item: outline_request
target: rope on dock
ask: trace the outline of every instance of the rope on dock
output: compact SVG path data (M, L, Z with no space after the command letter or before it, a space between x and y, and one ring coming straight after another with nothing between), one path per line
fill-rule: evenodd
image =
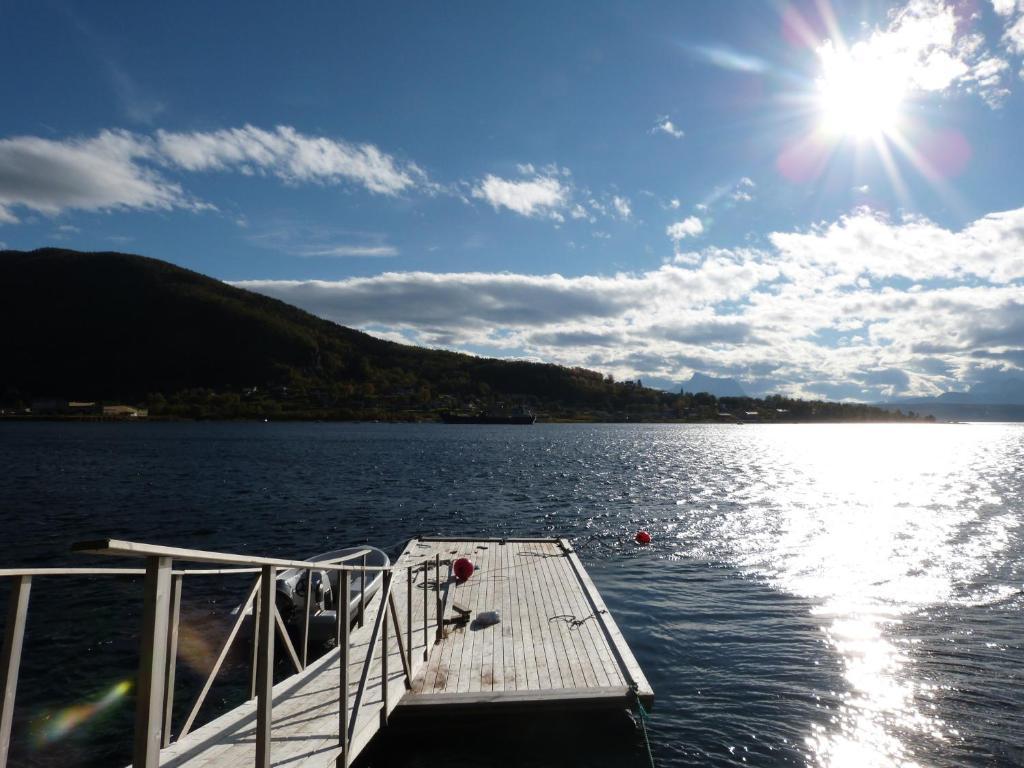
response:
M588 621L597 618L597 614L593 614L580 618L572 614L562 614L549 617L549 623L557 620L564 621L571 631L578 629ZM598 614L606 614L607 610L599 610Z
M651 768L655 768L655 764L647 730L647 721L650 717L639 698L636 684L632 684L631 688L640 722L644 738L647 754Z

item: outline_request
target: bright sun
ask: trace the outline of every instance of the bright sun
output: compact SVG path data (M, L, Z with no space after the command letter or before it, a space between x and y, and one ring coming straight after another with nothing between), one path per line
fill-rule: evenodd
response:
M899 126L906 87L906 79L897 58L875 55L860 43L847 50L837 50L830 42L818 50L823 72L817 82L818 90L817 99L821 130L831 137L861 140L882 137L895 131Z

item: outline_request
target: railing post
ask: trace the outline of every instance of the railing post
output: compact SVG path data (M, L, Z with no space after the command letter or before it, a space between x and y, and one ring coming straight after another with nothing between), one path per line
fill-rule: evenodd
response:
M0 768L5 768L8 757L15 701L31 586L31 576L19 576L14 579L9 601L8 614L0 663L0 672L3 676L0 692Z
M165 670L165 686L163 722L161 747L168 747L171 741L174 693L180 612L181 594L183 579L183 574L172 575L171 587L170 612L167 640L167 656Z
M424 645L423 660L427 661L429 657L428 629L429 609L429 604L428 599L429 595L428 584L429 564L425 561L423 564L423 638Z
M137 698L134 739L133 768L157 768L159 764L159 754L163 721L164 689L166 665L171 573L172 561L170 557L150 556L146 558L146 573L144 587L144 601L139 670L137 680Z
M362 628L364 624L364 616L366 600L366 576L367 556L364 552L361 559L361 576L360 599L358 617L359 627Z
M337 768L349 768L349 711L348 707L349 681L350 621L348 614L349 571L341 571L339 580L340 588L340 593L346 595L345 603L343 611L339 600L337 614L338 640L337 640L340 656L340 689L339 734L341 752L336 761Z
M312 608L312 569L307 569L306 580L305 615L304 621L302 642L303 646L301 660L302 669L305 669L307 665L309 638L310 615Z
M388 599L390 595L391 580L393 575L390 570L384 572L381 595L382 595L381 611L383 612L382 633L381 680L382 692L381 727L386 726L388 721Z
M260 606L258 631L259 639L259 652L257 661L256 688L257 701L256 768L270 768L271 753L272 699L274 651L275 611L275 586L276 570L274 566L263 566L262 570L259 602Z
M437 626L435 643L439 643L442 639L442 624L443 626L442 615L441 587L440 578L440 554L435 554L435 594L436 608Z
M406 650L407 660L407 666L411 670L412 666L413 624L413 573L412 566L407 567L407 624L406 628L407 646Z
M262 602L260 585L262 581L262 576L257 579L256 594L253 603L253 612L251 650L250 679L250 689L249 700L255 699L257 691L257 674L259 654L259 630L261 615L261 606Z

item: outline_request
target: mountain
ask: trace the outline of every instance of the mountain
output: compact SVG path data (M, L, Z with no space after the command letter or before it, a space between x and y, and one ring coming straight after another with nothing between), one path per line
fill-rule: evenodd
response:
M1009 376L975 384L966 391L954 391L946 392L934 397L911 397L901 398L891 401L892 404L903 405L972 405L976 406L1003 405L1024 406L1024 379L1016 377Z
M288 418L434 420L445 410L486 410L526 404L547 419L595 421L851 421L906 420L906 416L863 405L802 401L774 396L761 400L744 397L736 381L694 375L688 387L702 392L739 393L737 397L668 393L584 369L521 361L497 360L394 343L326 321L295 307L155 259L115 252L85 253L57 248L26 252L0 250L0 413L19 418L34 401L42 414L73 400L148 405L150 416L178 418Z
M697 372L694 372L690 379L682 385L681 392L694 393L706 392L719 397L748 397L738 382L732 378L719 378Z
M170 415L271 415L281 409L293 415L345 418L376 417L408 409L486 407L512 402L551 409L598 410L611 414L646 410L658 413L674 400L668 395L583 369L528 362L499 360L393 343L319 318L297 308L153 258L111 252L87 253L58 249L42 249L30 252L0 251L0 403L28 405L34 397L148 403Z
M1024 379L1009 377L975 384L966 392L947 392L934 399L938 402L953 403L963 403L977 405L1024 405Z
M939 419L966 421L1024 421L1024 379L1013 377L1005 377L976 384L966 391L944 393L934 397L917 397L903 398L879 405L885 408L911 409L924 414L929 414Z

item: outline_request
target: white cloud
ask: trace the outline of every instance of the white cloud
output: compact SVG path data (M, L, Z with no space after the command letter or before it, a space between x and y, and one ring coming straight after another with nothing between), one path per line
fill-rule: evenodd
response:
M243 173L270 173L290 183L311 182L330 184L346 181L360 184L371 192L388 195L396 195L425 182L427 176L413 163L402 163L371 144L353 144L340 139L305 135L289 126L280 126L270 131L247 125L241 128L225 129L212 132L177 133L158 131L156 140L162 157L174 165L188 171L219 171L236 170Z
M165 210L174 208L209 209L214 207L188 196L179 183L168 178L169 172L237 171L244 174L270 174L290 183L356 183L375 193L395 195L415 187L431 193L435 187L414 163L402 163L370 144L352 144L339 139L303 135L291 127L281 126L269 131L247 126L211 132L173 133L157 130L155 137L118 130L106 130L91 138L48 139L29 136L0 139L0 223L17 224L16 208L21 207L51 215L64 210L108 211L122 209Z
M519 180L505 179L489 174L472 192L474 197L485 200L496 210L504 208L527 217L539 217L563 220L559 211L569 203L570 189L554 176L536 176L531 179Z
M753 200L753 191L757 185L748 177L742 177L735 187L731 195L732 200L738 202L748 202Z
M670 225L666 228L666 233L670 239L677 242L689 237L703 234L704 228L702 221L697 216L690 216L685 219Z
M337 281L250 281L239 285L284 299L346 325L368 328L432 346L503 349L510 355L592 367L621 376L682 380L693 370L739 377L754 391L779 391L808 396L854 396L869 400L901 394L930 394L960 388L1024 364L1024 208L987 215L955 231L920 218L892 220L863 209L803 232L774 232L766 249L707 249L677 256L675 262L645 273L582 276L469 273L394 273Z
M684 131L680 129L670 120L668 116L660 116L657 120L655 125L650 131L651 134L659 132L666 134L677 139L681 139L685 135Z
M361 245L342 244L323 247L312 247L301 250L298 255L313 257L319 256L332 257L390 257L398 255L398 248L388 245Z
M1009 24L1004 32L1003 41L1007 48L1013 53L1020 55L1024 54L1024 9L1017 17L1016 20Z
M931 93L943 92L958 86L977 91L991 106L998 106L1006 96L1003 73L1006 63L985 51L983 36L971 31L963 18L959 17L957 7L945 0L910 0L905 5L892 11L886 27L873 30L867 38L850 45L848 55L857 62L876 62L887 72L896 89L910 93L918 92ZM842 52L833 40L819 47L819 54L826 65Z
M632 213L630 202L627 198L615 195L612 199L612 204L620 218L624 219L628 219L631 217Z
M1016 0L992 0L992 5L995 12L1002 16L1007 16L1012 14L1016 6Z
M861 210L836 222L802 233L773 233L769 239L793 268L813 267L822 270L831 279L851 284L861 273L880 278L902 277L917 280L981 278L995 283L1004 284L1024 277L1024 208L1011 211L993 213L979 219L958 232L951 231L922 218L910 217L894 224L881 214Z
M186 196L179 185L164 178L157 171L141 163L154 157L154 148L151 140L123 131L104 131L94 138L57 141L29 136L0 139L0 221L14 223L18 220L11 208L18 206L51 215L66 209L97 211L124 209L168 209L176 207L196 207L196 203Z
M586 220L592 223L596 222L596 218L591 215L582 205L577 203L572 208L570 211L571 218L579 220Z

